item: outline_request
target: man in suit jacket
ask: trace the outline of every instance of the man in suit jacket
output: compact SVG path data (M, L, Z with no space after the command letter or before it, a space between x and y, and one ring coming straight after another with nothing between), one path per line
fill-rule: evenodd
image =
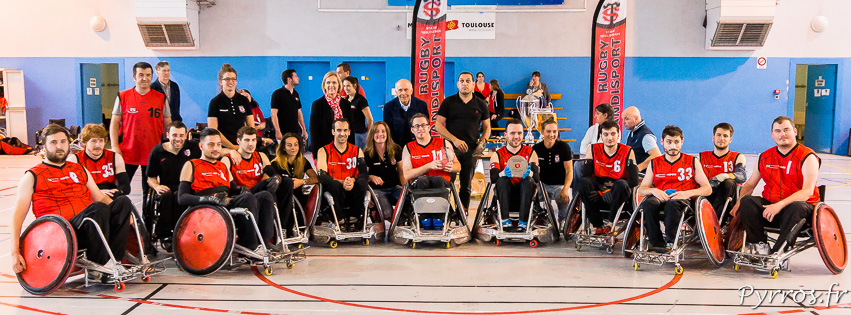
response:
M417 112L429 116L428 106L424 101L412 96L412 85L410 81L406 79L401 79L395 83L396 95L398 96L385 104L383 110L383 120L389 126L391 135L394 142L400 145L406 144L414 140L414 136L411 132L410 117L413 117Z
M158 79L151 84L151 89L159 92L165 95L167 104L169 104L172 121L182 121L182 117L180 115L180 93L178 84L175 82L170 80L170 64L166 61L161 61L156 64L155 69Z

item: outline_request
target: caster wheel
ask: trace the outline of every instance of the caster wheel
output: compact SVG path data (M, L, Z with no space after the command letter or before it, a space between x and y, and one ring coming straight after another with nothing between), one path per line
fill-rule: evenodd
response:
M639 268L639 264L638 263L634 263L634 269L636 272Z
M535 248L538 246L538 242L535 240L531 240L529 243L530 247Z
M412 249L415 249L416 247L416 243L412 243L411 246Z
M773 279L776 279L779 273L779 270L775 269L772 269L770 273L770 277Z
M141 280L146 283L150 282L151 278L150 276L143 276L142 275Z
M331 249L332 247L332 249L337 247L338 246L338 242L334 240L332 240L328 243L330 247Z
M287 269L292 269L294 268L294 264L290 263L287 263L286 265Z
M500 240L496 240L495 244L497 245L495 246L500 246L501 245L501 241Z
M736 264L735 266L734 264L734 269L737 273L738 272L740 271L740 265Z
M299 243L297 247L298 249L302 249L303 248L303 244Z
M579 251L581 251L582 246L578 244L576 246L576 250Z
M451 243L450 242L446 242L448 243L445 243L445 248L448 249L451 247Z
M613 248L612 246L608 246L607 248L606 246L606 253L608 254L612 254L613 252Z
M675 274L678 275L682 275L684 270L683 271L683 267L678 265L678 266L675 267Z
M273 274L273 270L271 266L267 267L265 267L264 272L265 275L267 276L271 276Z
M116 282L114 287L117 292L121 292L124 291L125 287L125 284L122 282Z
M363 242L365 246L369 246L370 244L370 240L368 239L364 239L364 242Z

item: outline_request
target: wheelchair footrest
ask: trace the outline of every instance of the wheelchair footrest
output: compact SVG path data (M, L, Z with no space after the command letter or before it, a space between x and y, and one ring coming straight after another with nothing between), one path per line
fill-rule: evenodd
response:
M577 245L597 247L603 247L612 246L616 243L616 239L614 235L590 235L582 233L575 233L574 236L576 239L575 241Z

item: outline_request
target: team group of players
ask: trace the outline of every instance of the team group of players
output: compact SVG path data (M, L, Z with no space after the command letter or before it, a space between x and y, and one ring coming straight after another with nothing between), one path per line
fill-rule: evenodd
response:
M663 155L651 159L641 181L633 149L621 143L621 130L614 121L600 123L600 143L589 145L586 165L573 186L585 204L588 218L600 234L612 228L615 211L630 198L631 188L638 186L638 193L648 197L643 203L647 234L653 250L666 251L675 239L673 233L663 234L659 221L664 221L665 231L676 231L681 214L695 196L707 196L717 212L721 213L725 200L735 194L737 185L741 185L740 198L730 210L747 232L748 243L756 244L753 250L765 255L780 248L768 248L764 226L779 227L785 233L797 222L812 212L819 199L816 183L820 161L813 151L796 142L797 131L788 117L780 116L772 122L771 135L777 145L763 152L751 177L746 176L744 155L730 150L734 127L724 122L713 128L714 149L695 157L681 152L684 137L681 128L668 125L662 132ZM353 228L362 217L369 176L363 150L349 142L350 124L344 117L332 122L333 141L318 150L315 162L317 173L305 156L301 134L285 134L273 160L257 150L257 129L247 126L238 129L236 150L224 150L222 133L212 128L203 129L197 141L187 141L187 127L178 120L164 127L168 140L151 149L147 159L146 182L160 201L154 238L167 248L177 220L187 207L202 204L247 208L257 220L260 238L255 233L251 222L243 216L235 216L238 244L259 250L261 242L274 243L278 234L273 221L278 210L285 227L291 226L293 199L304 197L296 191L302 186L319 183L333 197L335 204L349 206L335 208L341 229ZM18 198L13 223L13 235L20 235L22 224L31 206L36 217L51 214L63 216L75 227L79 244L94 263L109 264L109 255L92 225L81 225L82 219L91 218L99 224L112 252L119 258L125 250L134 205L128 198L130 183L123 155L104 148L108 135L102 126L89 124L80 133L85 150L70 155L70 133L59 125L49 125L41 131L44 161L26 172L18 185ZM506 145L491 155L490 174L502 212L503 225L525 227L536 182L540 181L539 157L533 148L523 144L523 125L514 118L506 126ZM401 156L402 178L414 189L449 187L453 173L461 169L448 140L431 136L429 116L417 113L409 121L415 140L404 145ZM27 266L19 251L19 240L13 236L12 254L15 273L24 270ZM506 164L513 156L522 156L528 163L527 169L514 175ZM422 228L440 229L444 223L439 217L423 217ZM761 197L751 196L760 179L766 183ZM513 209L521 213L519 222L510 220L507 213ZM390 139L388 128L384 125L384 135ZM557 125L551 119L542 125ZM779 239L795 238L787 233ZM610 213L604 219L602 209Z

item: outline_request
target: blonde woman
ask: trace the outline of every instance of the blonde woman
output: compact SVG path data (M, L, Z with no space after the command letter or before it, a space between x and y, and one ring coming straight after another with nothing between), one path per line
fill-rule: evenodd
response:
M322 87L324 95L312 103L310 117L310 149L315 157L318 150L333 141L332 128L334 119L345 118L352 121L351 104L347 99L342 97L340 93L342 86L342 82L337 73L332 71L325 74L322 81ZM354 143L354 135L350 134L348 142Z
M401 161L402 157L402 148L394 142L390 134L390 129L384 121L376 121L368 131L364 156L369 173L369 185L373 188L383 213L386 220L390 220L393 213L393 207L396 203L401 193L402 185L404 181Z

